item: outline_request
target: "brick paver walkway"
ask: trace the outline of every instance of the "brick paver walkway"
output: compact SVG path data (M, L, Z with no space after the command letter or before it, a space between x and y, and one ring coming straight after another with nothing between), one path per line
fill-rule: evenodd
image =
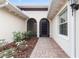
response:
M53 39L45 38L39 38L38 42L37 42L36 46L31 55L30 58L68 58L68 57L64 52L56 43Z

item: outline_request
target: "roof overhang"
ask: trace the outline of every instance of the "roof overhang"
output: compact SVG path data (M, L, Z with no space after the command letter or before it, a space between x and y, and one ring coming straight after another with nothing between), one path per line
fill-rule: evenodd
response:
M34 6L30 5L19 5L16 7L23 8L48 8L48 6L46 5L32 5Z
M48 11L48 6L46 5L41 6L43 5L32 5L34 6L28 5L23 5L19 6L16 6L22 10L29 11Z
M8 9L8 11L22 18L26 20L28 18L30 18L25 14L18 8L14 5L12 4L7 0L8 1L6 1L2 4L0 6L1 8L5 7L4 8Z
M67 0L52 0L51 6L50 6L47 18L51 20L55 17L60 10L67 2Z

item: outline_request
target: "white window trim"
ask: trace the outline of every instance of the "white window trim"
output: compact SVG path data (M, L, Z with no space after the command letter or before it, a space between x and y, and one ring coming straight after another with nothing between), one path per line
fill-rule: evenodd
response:
M68 37L68 34L66 35L60 33L60 25L62 25L66 23L68 24L68 15L67 18L66 18L67 20L65 22L61 23L60 18L61 15L63 14L64 12L67 11L67 14L68 14L67 6L59 13L59 35L64 37ZM68 27L67 27L67 33L68 33ZM68 25L67 25L68 26Z

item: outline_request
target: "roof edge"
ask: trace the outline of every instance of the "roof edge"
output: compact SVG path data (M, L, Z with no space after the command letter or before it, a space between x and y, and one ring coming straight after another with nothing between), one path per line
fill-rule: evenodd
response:
M35 6L29 5L20 5L16 7L23 8L48 8L48 6L46 5L33 5Z
M25 19L30 18L25 14L17 7L11 3L7 0L6 1L5 3L0 5L1 9L3 7L7 7L7 8L15 13L21 17Z

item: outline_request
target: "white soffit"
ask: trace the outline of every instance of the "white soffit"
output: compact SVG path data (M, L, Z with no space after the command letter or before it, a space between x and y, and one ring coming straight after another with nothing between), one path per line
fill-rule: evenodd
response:
M67 0L53 0L50 7L50 10L49 10L47 18L51 20L55 17L62 7L66 4Z
M48 8L48 6L46 5L37 5L33 6L27 5L22 5L20 6L20 5L16 7L23 8Z

